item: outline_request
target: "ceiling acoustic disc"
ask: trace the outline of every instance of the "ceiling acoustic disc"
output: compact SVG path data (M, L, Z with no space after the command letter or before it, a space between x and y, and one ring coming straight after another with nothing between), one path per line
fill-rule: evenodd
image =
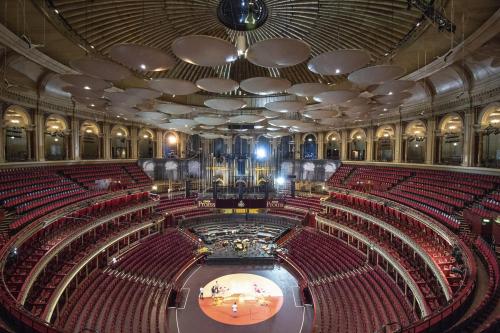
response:
M376 84L380 84L392 80L396 79L401 76L406 72L402 67L394 65L375 65L377 66L366 67L353 72L348 76L348 80L355 84L362 86L366 86Z
M417 84L413 81L407 80L392 80L383 83L377 86L372 87L369 91L375 95L383 95L396 94L413 88Z
M216 126L222 125L228 122L228 119L224 117L204 116L199 116L192 119L194 120L198 123L203 125Z
M259 114L261 115L268 119L276 118L280 116L280 113L279 113L272 111L268 110L264 110Z
M288 89L287 90L288 93L296 95L302 97L307 97L314 96L319 94L330 90L330 89L326 84L318 83L300 83L294 85Z
M136 108L123 106L114 106L112 105L107 107L107 110L110 112L116 113L116 114L132 116L136 115L138 112L138 110Z
M250 124L253 123L257 123L264 120L265 118L266 117L255 115L237 115L239 116L234 116L229 118L229 122L232 123L236 123L241 124L246 123Z
M198 125L198 123L194 120L190 119L178 118L173 118L175 119L170 119L170 123L172 123L180 127L193 127Z
M341 104L346 102L359 96L359 92L355 91L347 90L337 90L333 91L330 91L318 94L319 95L314 96L314 100L321 103L326 104Z
M190 35L188 36L180 37L173 41L172 46L173 53L180 59L190 64L209 67L220 66L235 61L238 57L237 49L233 44L225 40L211 36L201 35Z
M211 99L204 101L204 105L210 108L221 111L231 111L236 110L242 108L246 106L246 104L243 100L228 98L217 98L215 99Z
M165 114L158 112L140 112L136 113L136 115L137 117L150 120L162 120L167 119L167 116Z
M264 95L275 94L280 93L290 88L291 84L289 80L279 78L263 77L253 77L240 82L240 88L247 92L260 95Z
M70 61L70 66L76 70L82 73L93 77L100 78L107 81L119 81L132 76L131 71L121 65L108 60L103 59L89 56Z
M103 96L103 92L102 91L98 91L88 90L86 89L73 86L66 86L68 87L63 87L63 91L70 93L72 97L76 97L88 99L97 99L102 97Z
M113 45L109 50L109 56L114 60L124 65L125 66L138 71L150 71L155 72L167 70L175 65L176 60L167 53L159 49L153 47L142 45L126 43Z
M191 82L186 80L162 78L163 79L155 79L148 82L150 88L161 92L166 94L173 95L189 95L197 92L200 89Z
M191 113L193 110L192 106L177 104L166 104L162 103L157 105L157 110L164 113L174 115L183 115Z
M332 110L316 110L304 112L304 116L313 119L321 119L328 118L337 117L341 115L341 111L334 109Z
M305 42L301 40L289 38L274 38L272 39L262 40L251 45L246 52L246 59L250 62L258 66L269 68L283 68L293 66L303 62L309 58L311 50L309 45Z
M216 78L206 78L196 81L196 85L198 88L208 92L221 94L229 92L234 91L238 89L239 85L236 81L228 79Z
M306 103L301 101L276 101L274 102L270 102L266 104L265 103L265 108L271 111L283 113L292 112L297 112L303 109L306 105Z
M104 90L112 87L112 84L104 80L86 75L72 74L64 74L60 75L60 79L66 83L73 86L81 89L90 90Z
M124 91L125 94L127 94L139 97L145 99L155 99L161 96L162 95L160 91L150 89L142 88L129 88Z
M396 104L412 96L412 94L408 92L404 91L396 94L385 95L381 96L377 96L374 98L378 103L385 104Z
M299 120L287 119L271 119L273 120L269 120L269 124L276 127L288 128L289 127L299 126L303 123Z
M348 107L361 106L369 104L370 100L370 99L363 97L356 97L346 102L341 104L344 107Z
M144 102L144 99L138 96L131 95L121 92L105 92L104 97L110 100L112 104L116 105L127 106L135 106Z
M337 50L323 53L310 60L308 64L308 68L311 72L323 75L338 75L347 74L365 66L370 62L370 56L366 51L357 49L348 49L346 50Z

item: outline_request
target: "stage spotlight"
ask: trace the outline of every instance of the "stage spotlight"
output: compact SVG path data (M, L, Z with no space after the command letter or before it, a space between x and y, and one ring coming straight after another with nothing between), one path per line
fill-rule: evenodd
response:
M282 177L278 177L276 180L277 185L281 185L280 186L284 185L285 181L286 180Z
M263 148L257 148L256 151L256 155L257 159L265 159L267 155L266 150Z

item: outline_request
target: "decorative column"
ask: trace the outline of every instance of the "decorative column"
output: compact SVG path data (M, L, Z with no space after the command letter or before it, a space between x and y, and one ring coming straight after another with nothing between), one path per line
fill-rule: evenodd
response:
M317 134L317 159L324 159L324 138L325 134L322 132L318 133Z
M45 127L44 120L44 116L43 111L42 111L38 109L36 110L35 111L35 143L36 147L35 152L35 157L37 161L44 161L45 159L44 140L44 131Z
M374 140L373 135L374 137L374 131L373 127L370 127L366 129L366 161L369 162L373 161L373 152Z
M394 152L394 162L397 163L401 163L402 161L402 126L401 122L397 122L395 126L395 131Z
M179 157L181 158L185 158L186 156L186 150L187 134L180 132L179 133Z
M131 153L130 158L135 159L139 158L138 157L138 128L134 126L133 125L130 129L130 137L131 149Z
M5 161L5 136L6 138L5 127L4 123L3 121L1 125L0 123L0 163L4 163ZM1 103L0 105L1 107Z
M434 164L435 160L436 148L436 121L434 117L428 119L427 122L426 145L425 163L428 164Z
M301 158L301 151L302 137L300 133L296 133L294 136L294 144L295 150L294 148L295 156L295 160L300 160Z
M80 149L80 134L79 121L75 116L71 117L71 158L74 160L80 160L81 156Z
M342 130L340 134L341 134L341 152L340 157L341 161L345 161L348 160L348 139L349 139L347 130Z
M163 158L163 133L161 130L157 130L155 135L156 139L156 149L155 151L154 158L160 159Z
M104 154L103 157L106 161L107 160L111 159L111 141L110 124L104 122L103 127L103 150Z
M478 138L478 145L477 149L475 165L479 167L482 166L483 152L484 137L483 133L481 129L481 125L480 124L475 126L476 127L476 131Z
M474 115L473 110L469 110L465 113L464 122L463 147L463 151L462 166L472 166L474 158L474 119Z

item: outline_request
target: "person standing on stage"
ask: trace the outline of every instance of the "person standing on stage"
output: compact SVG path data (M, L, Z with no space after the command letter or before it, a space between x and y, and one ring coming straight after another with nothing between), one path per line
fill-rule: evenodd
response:
M200 287L199 298L203 300L204 296L203 297L204 289L203 287Z
M236 317L237 315L237 304L235 301L232 305L232 311L233 317Z
M213 298L215 298L216 294L216 288L214 284L211 289L212 297Z

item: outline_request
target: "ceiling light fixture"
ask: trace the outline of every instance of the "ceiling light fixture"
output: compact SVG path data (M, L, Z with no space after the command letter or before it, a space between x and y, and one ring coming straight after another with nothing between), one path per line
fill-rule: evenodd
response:
M87 85L83 87L85 90L91 90L91 87Z

